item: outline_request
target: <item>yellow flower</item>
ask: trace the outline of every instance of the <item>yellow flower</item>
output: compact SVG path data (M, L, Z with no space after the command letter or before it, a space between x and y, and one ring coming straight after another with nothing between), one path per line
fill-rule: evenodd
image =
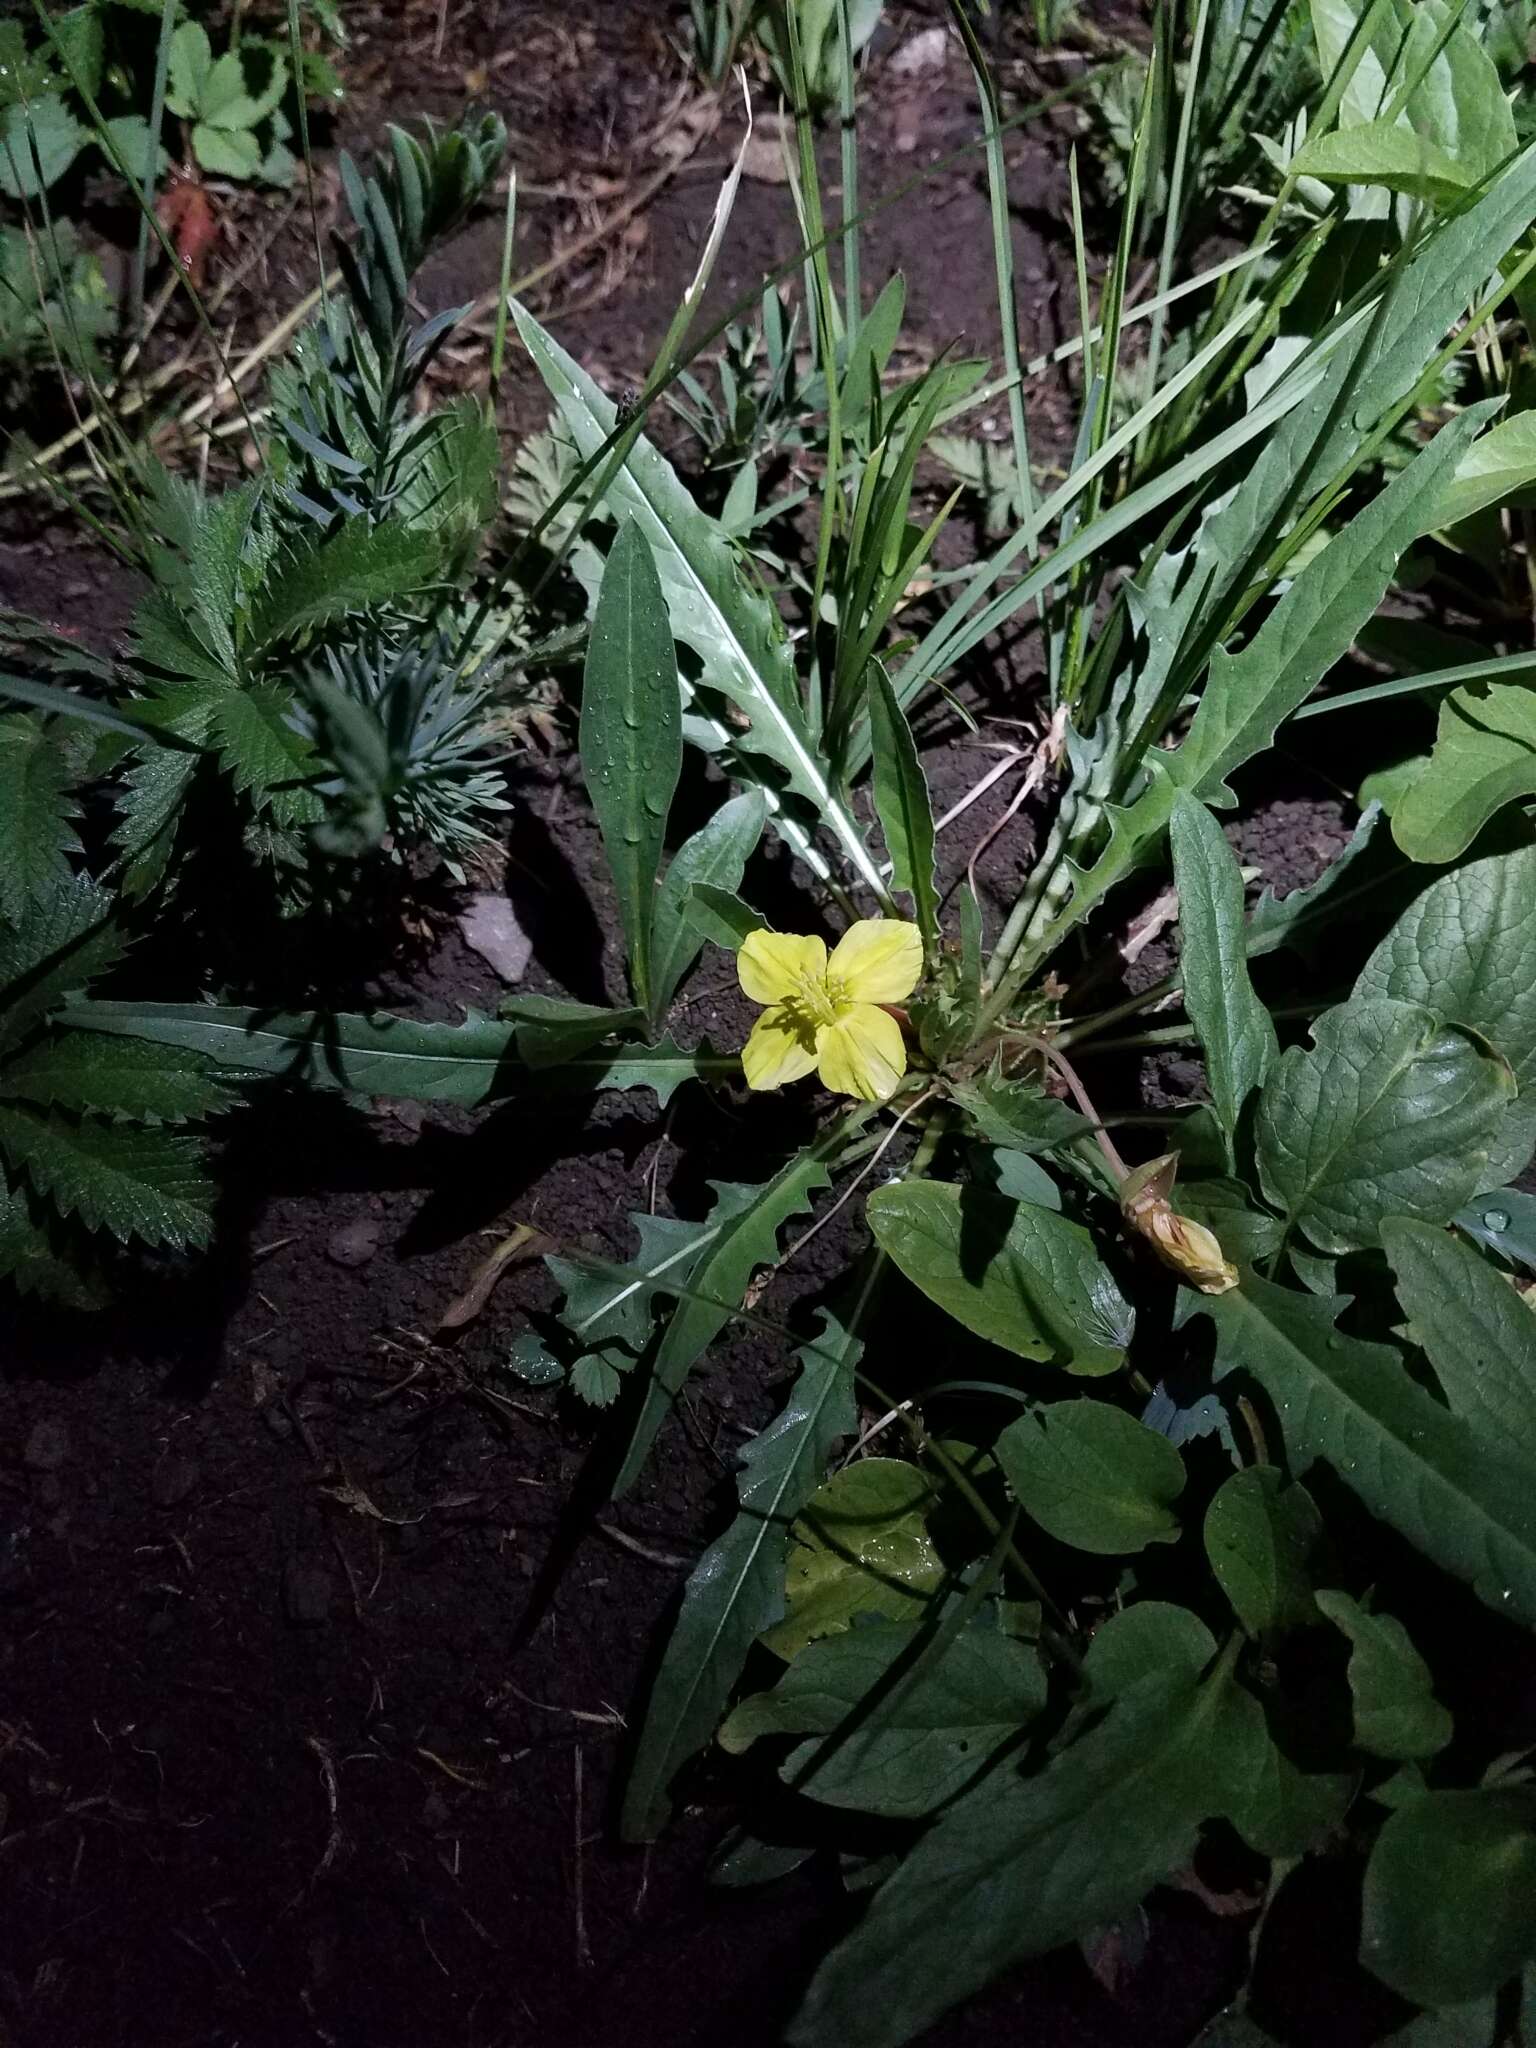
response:
M918 983L924 959L917 927L897 919L871 919L853 923L830 956L821 938L758 931L746 938L737 956L740 985L750 999L767 1006L751 1032L742 1056L745 1079L755 1091L776 1088L818 1070L823 1084L834 1092L873 1102L889 1098L907 1069L901 1026L879 1005L902 1002Z

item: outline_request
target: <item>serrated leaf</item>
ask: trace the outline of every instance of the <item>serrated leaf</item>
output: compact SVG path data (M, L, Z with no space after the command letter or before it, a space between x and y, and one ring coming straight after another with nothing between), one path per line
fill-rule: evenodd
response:
M1096 1375L1114 1371L1121 1364L1134 1327L1134 1315L1099 1258L1087 1231L1060 1215L956 1184L910 1181L877 1189L865 1210L876 1241L909 1280L966 1328L1018 1356L1057 1363L1073 1373Z
M937 946L939 901L935 870L935 828L927 783L910 727L881 662L871 663L868 698L875 805L892 863L894 888L909 893L929 957Z
M1511 1066L1520 1094L1510 1112L1477 1194L1522 1170L1536 1145L1536 846L1476 861L1433 882L1403 913L1367 961L1355 986L1356 997L1386 996L1423 1005L1486 1039Z
M824 1804L904 1818L920 1818L958 1793L1037 1717L1045 1705L1046 1684L1039 1653L983 1621L972 1621L949 1640L936 1642L897 1620L867 1622L807 1645L774 1689L742 1700L721 1728L720 1743L735 1752L762 1735L834 1737L833 1742L803 1742L779 1768L784 1783Z
M195 1141L163 1132L0 1105L0 1149L36 1190L66 1216L77 1216L92 1230L106 1230L120 1240L183 1248L206 1243L211 1233L213 1186L204 1174L201 1149Z
M551 1254L545 1263L567 1297L559 1319L586 1346L620 1341L637 1354L647 1341L656 1297L691 1287L694 1270L707 1248L718 1238L729 1222L750 1206L761 1190L750 1185L712 1182L716 1198L711 1216L704 1222L631 1212L630 1220L641 1237L638 1254L628 1265L574 1260Z
M206 1060L175 1048L72 1031L44 1039L0 1067L0 1096L38 1105L155 1123L181 1123L213 1113L229 1104L228 1087L210 1072Z
M992 1144L1027 1153L1047 1152L1092 1132L1092 1125L1073 1108L1021 1083L1005 1081L996 1072L953 1087L953 1098L975 1125L978 1132Z
M261 166L263 152L257 137L248 129L223 127L199 121L192 127L191 138L193 152L201 168L214 176L246 181L255 177Z
M606 501L616 515L633 517L650 544L669 604L674 636L699 654L705 687L726 698L748 722L743 731L717 726L717 742L745 755L763 755L782 770L791 791L833 832L850 864L878 898L883 893L878 871L851 812L833 790L798 701L787 640L767 597L743 580L735 551L716 523L701 512L664 457L641 435L607 489ZM521 336L555 400L583 460L594 457L616 430L616 409L575 361L514 301L512 312ZM810 844L803 827L790 824L771 786L764 784L771 810L790 830L791 843L804 853Z
M641 1013L635 1009L616 1009L543 994L514 994L502 999L497 1014L516 1025L516 1052L532 1068L553 1068L577 1057L599 1042L642 1022Z
M80 849L71 821L77 809L70 793L74 779L64 750L47 728L29 715L0 716L0 915L15 922L28 902L69 881L71 871L67 855Z
M1213 1573L1247 1633L1256 1637L1281 1629L1304 1625L1317 1617L1308 1564L1322 1534L1322 1521L1307 1489L1272 1466L1255 1466L1230 1475L1213 1497L1204 1523L1204 1543Z
M927 1518L935 1499L934 1482L916 1466L895 1458L865 1457L838 1470L817 1489L794 1524L786 1570L784 1618L763 1635L764 1646L788 1661L796 1658L810 1641L847 1629L862 1613L915 1621L943 1583L944 1567L928 1531Z
M671 860L655 903L654 944L655 1009L661 1015L670 1006L683 979L695 962L706 938L714 936L712 897L703 898L704 916L693 891L703 889L734 901L747 863L759 842L768 811L760 791L751 791L728 800L681 846Z
M1235 1168L1237 1125L1250 1095L1261 1086L1278 1055L1278 1039L1268 1012L1255 994L1247 969L1242 873L1218 823L1203 803L1181 796L1170 820L1170 839L1179 904L1180 964L1185 1006L1200 1039L1213 1106L1225 1140L1229 1167Z
M123 940L112 924L113 906L110 896L89 878L78 877L30 905L14 926L0 925L0 1049L18 1043L39 1019L112 965L121 954Z
M737 1484L740 1512L695 1566L651 1693L623 1804L622 1831L626 1841L650 1840L661 1829L669 1811L668 1788L680 1765L710 1738L751 1646L783 1613L784 1562L790 1526L820 1479L835 1445L855 1428L854 1370L863 1347L855 1332L863 1309L861 1305L841 1319L824 1310L821 1335L799 1352L799 1371L782 1414L744 1449Z
M1457 687L1440 701L1435 742L1426 768L1399 797L1392 812L1392 836L1409 859L1429 864L1445 864L1462 854L1488 821L1506 806L1536 793L1536 692L1518 683L1485 682Z
M13 200L35 200L70 168L87 140L87 132L58 97L50 94L30 99L25 105L16 102L0 110L0 191Z
M656 887L667 819L681 770L682 747L680 682L666 604L649 545L634 520L625 520L607 560L589 635L580 717L580 753L585 785L600 829L616 891L635 999L654 1018L663 1006L655 1001L651 956Z
M1451 2005L1494 1991L1536 1956L1536 1794L1526 1785L1431 1792L1390 1814L1374 1846L1364 1881L1361 1961L1400 1994L1426 2006Z
M396 605L435 583L442 570L441 538L433 532L396 523L373 524L359 515L318 546L297 549L275 562L263 582L251 624L251 645L259 651L301 632L380 605Z
M1440 1753L1453 1734L1452 1715L1435 1699L1431 1673L1400 1622L1390 1615L1371 1612L1341 1590L1323 1589L1316 1594L1316 1607L1345 1634L1351 1645L1349 1680L1353 1701L1354 1738L1358 1747L1390 1761L1423 1760Z
M320 800L312 791L295 786L315 769L313 745L288 723L292 700L288 691L277 685L263 684L222 694L212 712L211 736L222 768L237 793L249 795L256 810L272 809L285 825L319 818L324 810Z
M603 1353L593 1352L578 1358L571 1367L568 1381L572 1392L593 1407L604 1408L610 1406L620 1390L621 1376L611 1359Z
M1265 1083L1254 1130L1264 1196L1284 1216L1288 1232L1298 1228L1323 1252L1342 1253L1379 1244L1382 1221L1390 1214L1446 1222L1489 1177L1489 1159L1515 1087L1509 1068L1460 1028L1447 1025L1431 1010L1384 996L1358 997L1319 1016L1312 1028L1313 1050L1290 1047Z
M1450 1407L1491 1444L1510 1446L1536 1464L1536 1312L1476 1251L1446 1231L1394 1217L1382 1226L1382 1243L1394 1272L1398 1296L1409 1318L1414 1337L1427 1353Z
M1148 1543L1177 1541L1181 1526L1173 1509L1185 1486L1184 1462L1172 1443L1117 1408L1086 1398L1040 1406L1008 1426L997 1439L995 1454L1019 1503L1036 1523L1057 1540L1096 1555L1120 1555L1141 1551Z
M681 1048L670 1035L653 1045L631 1044L592 1047L553 1064L538 1066L538 1086L541 1092L594 1092L605 1089L652 1088L660 1106L665 1108L678 1086L691 1079L718 1085L741 1078L740 1055L716 1052L707 1038L696 1048Z
M1341 1301L1291 1292L1249 1275L1241 1288L1221 1297L1201 1297L1195 1311L1210 1317L1217 1330L1217 1369L1248 1371L1268 1396L1280 1420L1289 1466L1300 1475L1316 1460L1328 1461L1372 1512L1395 1528L1431 1560L1464 1579L1493 1610L1536 1623L1536 1505L1527 1473L1490 1448L1413 1381L1393 1350L1343 1335L1336 1327Z
M38 1297L72 1309L88 1310L105 1306L106 1290L60 1252L39 1201L29 1194L19 1175L13 1183L0 1165L0 1278L22 1295Z
M613 1490L615 1498L625 1493L639 1475L661 1424L671 1412L692 1368L740 1304L756 1268L777 1260L779 1227L808 1209L812 1194L830 1184L827 1163L846 1140L849 1118L832 1126L816 1145L801 1152L724 1224L697 1265L690 1284L697 1298L679 1300L659 1345L641 1409Z

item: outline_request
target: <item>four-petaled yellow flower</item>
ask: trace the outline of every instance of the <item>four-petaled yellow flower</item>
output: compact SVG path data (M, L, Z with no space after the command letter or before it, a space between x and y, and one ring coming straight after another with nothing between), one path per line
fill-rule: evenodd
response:
M917 984L923 965L922 941L916 926L894 918L857 921L845 933L830 956L821 938L759 931L746 938L738 954L739 983L749 999L767 1006L751 1032L742 1055L745 1078L753 1090L773 1089L818 1070L823 1084L834 1092L873 1102L888 1099L906 1071L905 1045L899 1023L880 1005L903 1002Z

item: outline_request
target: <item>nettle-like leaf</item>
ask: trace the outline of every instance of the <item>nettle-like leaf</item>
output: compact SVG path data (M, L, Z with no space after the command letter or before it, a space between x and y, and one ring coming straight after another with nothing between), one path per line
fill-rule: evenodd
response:
M1360 1959L1404 1997L1429 2006L1457 2005L1496 1990L1536 1957L1536 1791L1526 1784L1428 1792L1390 1814L1376 1842L1365 1875Z
M122 952L122 937L113 922L113 903L108 893L88 878L77 877L30 905L13 925L0 924L0 1051L21 1042L37 1022L114 963Z
M78 807L71 793L76 776L59 734L28 714L0 716L0 915L13 921L22 915L26 905L70 880L69 855L80 850L72 822Z
M1513 1448L1536 1465L1536 1312L1480 1254L1451 1234L1403 1219L1389 1219L1382 1227L1382 1243L1394 1272L1398 1296L1409 1318L1414 1337L1428 1355L1450 1407L1492 1445Z
M809 1642L845 1630L864 1613L915 1622L943 1584L944 1569L927 1525L937 1495L933 1480L913 1464L895 1458L865 1457L838 1470L817 1489L795 1522L786 1570L784 1618L764 1635L765 1646L787 1660L795 1659Z
M1254 1466L1230 1475L1212 1498L1204 1526L1204 1543L1212 1571L1247 1633L1256 1637L1317 1619L1309 1566L1322 1534L1321 1516L1306 1489L1273 1466Z
M1218 1372L1248 1372L1267 1395L1279 1418L1289 1465L1300 1474L1318 1459L1331 1464L1368 1507L1441 1567L1462 1577L1493 1610L1536 1624L1536 1504L1527 1470L1488 1444L1415 1383L1394 1350L1342 1334L1336 1327L1342 1301L1295 1293L1248 1274L1240 1288L1220 1297L1200 1297L1196 1310L1216 1325Z
M1354 1739L1358 1747L1391 1761L1421 1760L1434 1756L1449 1743L1454 1729L1450 1713L1435 1699L1431 1674L1402 1624L1389 1614L1374 1613L1341 1591L1327 1588L1316 1593L1316 1607L1345 1634L1351 1645L1349 1680L1353 1701Z
M639 1004L653 1013L652 935L665 829L682 764L681 694L675 653L664 595L646 539L633 521L625 521L606 563L590 634L582 691L580 744L584 781L599 825L623 923L632 985Z
M89 1229L107 1231L120 1240L183 1248L206 1243L211 1233L213 1186L205 1174L202 1150L195 1140L157 1131L18 1106L0 1105L0 1155L64 1216L77 1216Z
M1045 1673L1038 1650L1005 1634L989 1616L954 1630L924 1631L896 1620L869 1620L806 1646L774 1689L741 1700L720 1729L721 1746L736 1753L764 1735L808 1736L779 1767L783 1782L823 1804L900 1818L921 1818L958 1795L1036 1720L1046 1704Z
M81 1032L64 1032L40 1040L0 1066L0 1098L25 1101L41 1108L56 1108L154 1124L181 1124L206 1116L228 1105L229 1089L203 1057L178 1048Z
M1170 839L1178 898L1184 1002L1201 1042L1212 1101L1226 1144L1229 1165L1236 1166L1235 1139L1239 1118L1250 1095L1263 1083L1278 1054L1278 1039L1268 1012L1255 994L1248 974L1244 924L1244 890L1240 867L1215 819L1202 803L1181 797L1170 821Z
M692 1573L651 1694L625 1797L621 1827L627 1841L651 1840L669 1813L668 1786L683 1762L710 1738L754 1641L784 1612L784 1564L791 1525L815 1489L836 1444L855 1427L854 1371L861 1352L857 1309L841 1319L824 1310L821 1335L799 1352L799 1371L782 1414L744 1449L737 1483L739 1511L727 1531L711 1545Z
M1117 1555L1138 1552L1148 1544L1177 1541L1181 1529L1174 1507L1186 1484L1183 1461L1173 1443L1115 1407L1085 1398L1040 1406L1007 1427L997 1439L995 1455L1024 1511L1055 1539L1092 1554Z
M1076 1724L1064 1747L1043 1770L1028 1779L1000 1770L946 1811L878 1890L863 1920L822 1965L788 2036L795 2048L898 2048L952 2005L1022 1959L1119 1920L1162 1878L1191 1861L1202 1821L1229 1817L1261 1853L1280 1853L1278 1842L1303 1843L1319 1819L1338 1811L1330 1781L1306 1781L1274 1749L1259 1703L1234 1682L1231 1655L1216 1659L1216 1645L1202 1623L1186 1610L1146 1603L1110 1619L1096 1635L1087 1657L1093 1702L1109 1710L1087 1725ZM1296 1786L1328 1785L1298 1827Z
M1265 1196L1285 1218L1288 1232L1298 1228L1321 1250L1338 1253L1377 1245L1384 1219L1393 1214L1445 1222L1487 1181L1494 1144L1515 1090L1510 1068L1479 1041L1421 1005L1384 996L1358 997L1319 1016L1312 1029L1313 1050L1291 1047L1262 1089L1255 1128L1259 1173Z
M0 1160L0 1278L23 1296L34 1296L68 1308L86 1310L105 1305L106 1291L59 1246L58 1232L41 1200L31 1191L19 1171L13 1177Z
M1074 1373L1099 1376L1119 1368L1134 1327L1134 1313L1098 1256L1088 1232L1061 1215L967 1186L912 1180L876 1190L866 1212L877 1243L915 1286L972 1332L1019 1356L1053 1362Z
M1356 997L1388 997L1421 1004L1488 1041L1511 1066L1520 1094L1505 1122L1478 1193L1514 1175L1527 1164L1536 1145L1536 846L1479 860L1436 880L1406 909L1363 967L1355 988Z

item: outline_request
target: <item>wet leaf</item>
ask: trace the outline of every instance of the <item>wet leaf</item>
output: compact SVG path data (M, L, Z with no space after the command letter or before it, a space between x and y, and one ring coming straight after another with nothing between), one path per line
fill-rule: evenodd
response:
M786 1577L785 1618L763 1636L766 1647L791 1660L814 1639L847 1628L859 1614L885 1615L910 1622L920 1615L943 1579L943 1569L925 1521L934 1499L933 1482L915 1466L896 1459L864 1458L834 1474L809 1500L795 1524Z

